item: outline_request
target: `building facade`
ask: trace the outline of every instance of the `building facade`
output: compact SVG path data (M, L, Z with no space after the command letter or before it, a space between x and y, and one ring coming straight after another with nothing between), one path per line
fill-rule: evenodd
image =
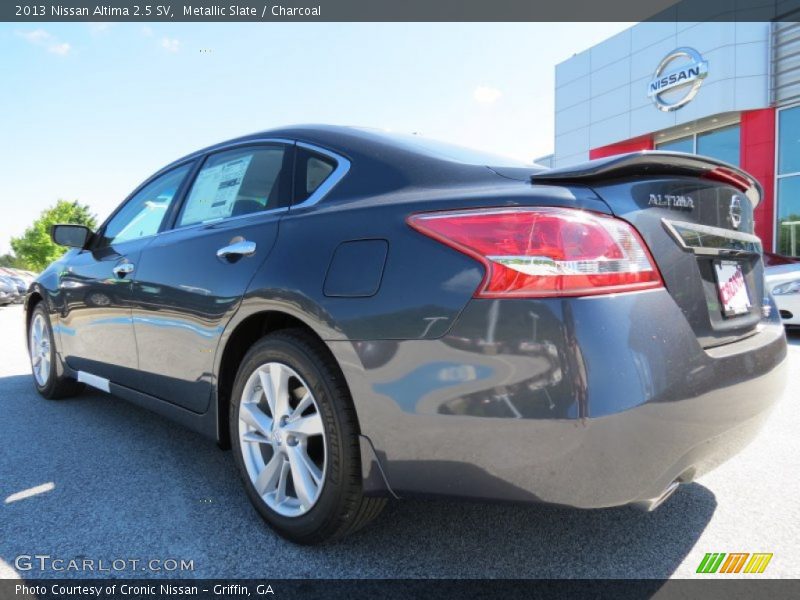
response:
M756 210L756 232L762 239L766 250L800 257L800 22L751 23L739 22L643 22L557 65L555 100L555 143L552 164L557 167L615 154L646 149L659 149L704 154L738 166L755 176L764 187L764 199Z

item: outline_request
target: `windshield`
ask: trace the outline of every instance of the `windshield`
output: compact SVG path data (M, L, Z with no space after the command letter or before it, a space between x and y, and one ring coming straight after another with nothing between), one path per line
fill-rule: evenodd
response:
M793 273L797 272L800 277L800 264L782 264L779 265L767 267L767 272L772 275L781 274Z

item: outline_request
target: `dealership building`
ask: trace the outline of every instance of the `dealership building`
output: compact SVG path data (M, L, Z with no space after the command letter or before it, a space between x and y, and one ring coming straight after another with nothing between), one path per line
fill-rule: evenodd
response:
M556 167L630 151L657 149L695 153L714 157L738 166L755 176L764 187L764 199L756 210L756 232L762 239L766 250L800 257L800 23L688 22L643 22L570 58L556 66L554 155L545 159Z

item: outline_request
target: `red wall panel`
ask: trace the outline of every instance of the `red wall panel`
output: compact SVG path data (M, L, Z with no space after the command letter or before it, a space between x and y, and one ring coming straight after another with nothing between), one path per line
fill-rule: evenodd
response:
M773 234L775 219L775 197L774 182L776 143L775 134L775 122L776 114L774 108L768 108L744 112L741 116L740 159L740 167L755 177L763 185L764 197L755 211L755 232L762 240L765 250L773 251Z

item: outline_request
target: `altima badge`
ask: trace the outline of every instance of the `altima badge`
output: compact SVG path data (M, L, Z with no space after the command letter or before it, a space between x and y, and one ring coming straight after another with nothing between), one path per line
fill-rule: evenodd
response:
M681 209L690 211L694 209L694 202L693 197L686 195L658 194L652 193L649 196L648 205L671 209Z

